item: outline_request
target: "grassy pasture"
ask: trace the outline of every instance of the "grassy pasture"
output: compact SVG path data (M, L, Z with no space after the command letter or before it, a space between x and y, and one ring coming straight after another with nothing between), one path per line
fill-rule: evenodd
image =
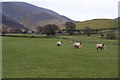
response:
M88 37L82 36L78 38L77 36L65 36L63 37L67 37L81 40L83 47L84 48L78 49L74 48L72 44L69 43L69 40L65 39L55 38L27 38L7 37L3 37L3 51L2 55L3 63L3 77L6 78L113 78L117 77L118 73L118 47L119 46L111 44L115 42L118 42L115 40L110 40L112 41L100 39L96 37ZM105 46L107 46L107 50L102 50L97 51L95 47L95 43L98 41L104 41L108 44ZM63 45L59 47L56 46L56 42L61 40L63 41ZM109 44L108 43L112 43Z
M85 29L85 27L90 27L92 29L98 29L111 28L118 28L118 21L117 20L107 19L95 19L91 20L80 22L76 24L77 27L75 28L79 30L80 29Z

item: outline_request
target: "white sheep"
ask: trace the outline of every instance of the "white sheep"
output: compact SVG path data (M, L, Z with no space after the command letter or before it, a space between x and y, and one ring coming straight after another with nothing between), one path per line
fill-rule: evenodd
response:
M75 46L73 47L81 48L81 46L82 46L80 42L72 44Z
M96 48L97 50L99 49L103 50L102 49L106 50L105 44L96 44Z
M57 46L61 46L62 45L62 41L58 42L57 41Z

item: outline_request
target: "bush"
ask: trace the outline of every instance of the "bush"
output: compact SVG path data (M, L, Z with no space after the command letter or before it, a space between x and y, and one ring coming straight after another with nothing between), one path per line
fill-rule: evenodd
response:
M105 38L110 39L116 39L116 35L114 31L110 31L106 33Z

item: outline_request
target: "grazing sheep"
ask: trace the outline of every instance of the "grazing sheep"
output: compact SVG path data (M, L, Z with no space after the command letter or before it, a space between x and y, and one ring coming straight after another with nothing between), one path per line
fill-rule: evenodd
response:
M73 47L81 48L81 46L82 46L80 42L72 44L75 46Z
M96 44L96 48L97 50L99 49L103 50L102 49L106 50L105 44Z
M58 42L57 41L57 46L61 46L62 45L62 41Z

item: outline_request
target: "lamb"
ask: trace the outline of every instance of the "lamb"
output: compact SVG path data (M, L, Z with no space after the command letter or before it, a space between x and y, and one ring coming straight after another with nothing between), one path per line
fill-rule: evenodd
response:
M62 41L58 42L57 41L57 46L61 46L62 45Z
M73 47L81 48L81 46L82 46L80 42L72 44L75 46Z
M102 49L106 50L105 44L96 44L96 49L98 50L99 49L104 50Z

